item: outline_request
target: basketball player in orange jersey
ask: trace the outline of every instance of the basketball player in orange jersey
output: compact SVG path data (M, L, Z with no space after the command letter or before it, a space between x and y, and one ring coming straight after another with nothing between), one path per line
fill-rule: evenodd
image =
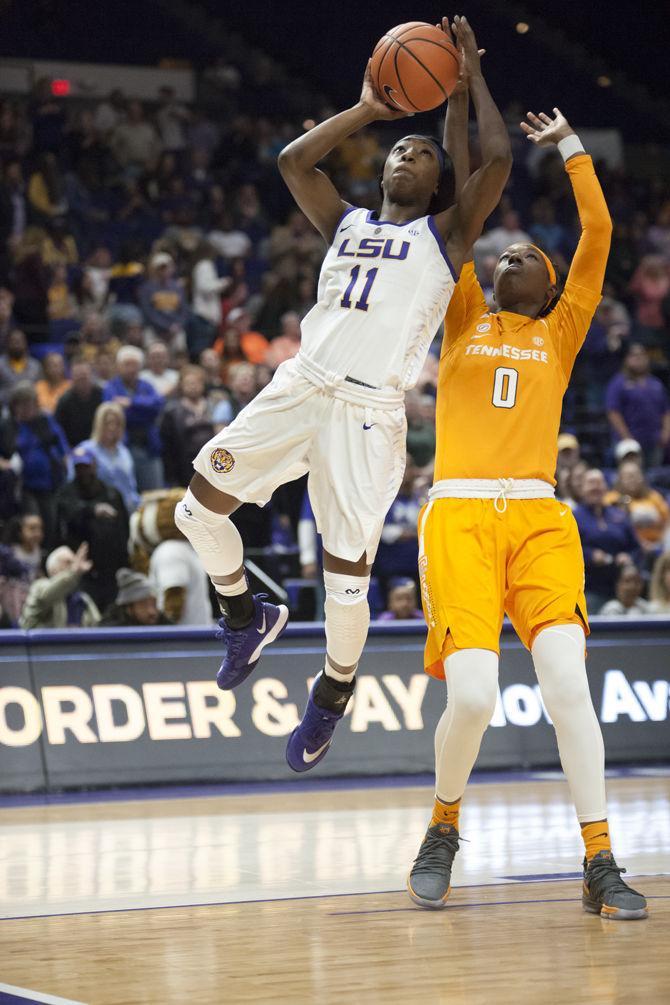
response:
M446 315L438 388L435 482L419 519L419 563L424 611L428 626L425 665L427 672L447 682L449 700L435 733L436 795L432 819L407 883L410 896L420 906L437 909L447 906L453 858L458 848L459 803L496 704L500 634L505 611L532 656L544 703L554 725L562 764L576 808L585 846L583 902L584 909L610 919L646 918L646 899L624 883L611 851L606 805L603 739L590 697L585 664L585 636L589 633L584 592L584 564L577 526L570 510L553 497L562 398L600 297L610 243L611 219L590 157L558 108L553 116L529 114L523 132L538 146L556 145L563 156L578 208L582 232L561 296L554 268L547 256L532 244L513 244L502 253L493 276L497 313L490 312L470 261L465 263ZM467 101L449 108L446 135L448 149L458 132L453 117L460 114L463 132L467 127ZM452 146L458 186L465 142L461 136L460 153Z
M195 548L218 593L227 652L217 678L220 688L233 689L250 676L264 648L282 633L289 612L252 595L244 573L242 539L229 517L242 502L267 503L276 487L309 471L309 491L324 549L326 659L310 694L304 716L288 740L287 760L293 771L309 771L325 757L354 690L357 665L368 633L370 572L385 515L399 487L405 464L404 392L415 384L435 333L441 323L466 254L501 195L512 164L506 127L484 81L475 35L465 18L454 18L454 31L476 111L483 164L466 182L454 207L449 163L439 142L413 133L396 143L385 161L382 181L383 203L379 214L346 203L318 164L339 142L375 120L403 118L384 104L372 88L369 66L359 101L292 141L279 156L279 169L295 200L329 245L320 274L317 303L302 322L301 352L280 366L272 381L227 428L205 445L194 462L196 473L175 514L176 523Z

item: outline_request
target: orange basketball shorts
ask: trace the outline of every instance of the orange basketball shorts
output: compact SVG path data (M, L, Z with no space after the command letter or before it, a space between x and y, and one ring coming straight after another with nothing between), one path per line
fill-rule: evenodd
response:
M496 510L493 499L471 498L439 498L425 505L419 517L419 568L423 608L428 627L424 664L427 673L444 680L443 660L456 649L481 648L498 652L504 613L508 615L522 643L530 650L539 631L553 624L579 623L589 634L584 587L584 561L577 525L570 508L553 498L508 499L505 511Z

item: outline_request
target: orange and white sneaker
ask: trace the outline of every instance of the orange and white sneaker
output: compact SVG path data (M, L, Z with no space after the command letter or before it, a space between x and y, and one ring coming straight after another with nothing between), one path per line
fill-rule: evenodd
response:
M628 886L620 877L627 870L618 867L611 851L599 851L588 863L585 857L583 864L584 874L582 902L584 910L610 920L634 920L648 917L647 902L642 895Z
M437 910L445 908L451 887L451 872L454 858L459 846L459 835L456 828L447 824L438 823L428 827L407 881L407 887L410 898L422 908Z

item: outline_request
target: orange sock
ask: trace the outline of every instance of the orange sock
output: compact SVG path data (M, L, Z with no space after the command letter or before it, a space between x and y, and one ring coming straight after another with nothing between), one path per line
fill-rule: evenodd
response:
M611 852L611 844L607 819L598 821L585 823L581 824L581 832L585 847L586 858L589 862L599 851L607 851Z
M440 823L452 826L458 831L461 799L451 802L443 801L436 796L430 826Z

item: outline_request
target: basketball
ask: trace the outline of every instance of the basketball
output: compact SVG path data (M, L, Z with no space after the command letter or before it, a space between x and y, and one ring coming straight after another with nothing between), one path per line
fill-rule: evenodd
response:
M378 94L388 105L409 113L431 110L439 106L447 99L455 87L459 73L458 51L441 30L431 24L420 22L410 22L393 28L384 34L375 47L372 55L371 70L373 83Z

